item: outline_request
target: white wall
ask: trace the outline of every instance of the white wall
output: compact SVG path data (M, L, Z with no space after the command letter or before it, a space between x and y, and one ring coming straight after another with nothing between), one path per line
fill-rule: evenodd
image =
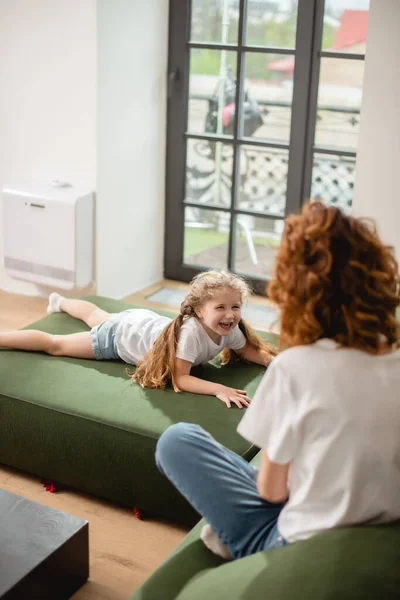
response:
M89 189L95 189L96 181L96 0L0 0L0 188L7 183L17 183L22 180L44 182L54 179L65 180ZM0 289L35 295L44 292L35 286L8 277L3 268L3 254L0 246ZM0 233L2 225L0 216Z
M98 0L98 127L97 175L97 290L99 294L120 297L160 280L163 275L165 148L166 124L166 85L168 30L168 0Z
M400 87L399 68L400 44L400 0L371 0L370 8L361 118L360 132L355 185L354 213L358 215L371 216L376 220L382 239L396 247L397 256L400 260Z

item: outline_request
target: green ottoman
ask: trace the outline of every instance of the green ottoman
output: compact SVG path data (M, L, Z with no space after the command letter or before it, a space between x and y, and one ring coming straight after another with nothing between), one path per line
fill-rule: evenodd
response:
M130 600L201 600L205 598L223 600L338 600L398 600L400 596L400 523L382 526L363 526L333 530L287 547L262 552L236 561L226 562L209 552L199 538L203 520L192 530L174 552L137 591ZM252 462L259 463L260 452Z
M236 433L236 427L243 413L238 407L228 409L217 398L186 393L145 389L131 383L126 373L127 365L117 361L104 362L48 356L44 354L0 349L0 462L83 491L187 524L193 524L198 518L197 514L157 469L154 460L155 447L160 434L172 423L186 421L200 424L223 444L250 461L258 449L247 442ZM221 366L216 361L197 368L196 372L199 376L245 390L252 397L265 369L255 365ZM54 333L73 333L87 328L80 322L63 313L48 316L28 327ZM107 311L116 312L133 306L122 302L100 297L86 297Z

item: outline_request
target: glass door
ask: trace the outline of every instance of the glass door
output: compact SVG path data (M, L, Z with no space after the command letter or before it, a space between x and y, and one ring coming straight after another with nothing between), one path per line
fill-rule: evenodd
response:
M345 169L354 162L355 148L340 146L349 132L335 133L336 147L332 145L332 134L327 133L331 116L343 112L343 107L337 106L335 114L321 94L320 73L325 73L325 60L364 60L360 52L344 53L331 47L337 36L341 20L332 16L344 10L333 6L335 1L304 0L170 0L170 15L167 156L165 274L167 278L188 281L198 272L207 268L227 268L251 278L257 291L264 294L266 281L271 277L275 253L280 241L284 217L290 212L298 212L306 198L319 196L330 202L332 173L331 162ZM353 118L360 105L343 106Z

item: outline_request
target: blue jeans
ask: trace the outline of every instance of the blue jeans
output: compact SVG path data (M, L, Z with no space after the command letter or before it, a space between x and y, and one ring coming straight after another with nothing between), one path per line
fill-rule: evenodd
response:
M127 316L127 315L136 309L128 309L117 313L112 313L108 319L98 325L93 327L90 332L91 337L92 349L96 360L120 360L117 348L116 339L116 332L119 325Z
M288 543L278 532L277 521L284 504L269 503L261 498L258 492L256 483L258 471L247 463L244 459L215 441L204 429L197 425L188 423L179 423L169 427L161 436L158 442L156 452L156 462L159 469L174 485L211 526L222 542L226 544L234 558L250 555L262 550L279 547Z

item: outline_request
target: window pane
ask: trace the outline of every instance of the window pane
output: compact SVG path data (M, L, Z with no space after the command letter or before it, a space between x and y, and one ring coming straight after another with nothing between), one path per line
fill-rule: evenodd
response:
M189 103L188 112L188 132L207 133L232 136L233 130L233 122L234 106L236 90L236 53L232 52L203 49L192 49L190 55Z
M258 278L268 278L273 275L273 271L276 252L279 246L284 224L283 220L278 220L238 214L236 218L236 243L235 270L241 273L254 276Z
M188 140L187 149L185 200L189 202L198 202L204 204L228 207L231 205L232 170L233 164L233 149L232 144L225 144L221 142L210 142L202 140Z
M311 194L311 199L320 199L326 203L334 205L342 209L346 212L351 212L354 192L354 178L356 162L354 157L351 158L338 155L328 155L320 153L315 153L313 159L313 164Z
M277 0L273 2L261 2L258 0L248 0L247 5L247 17L246 40L246 45L253 45L277 47L295 47L297 14L298 0Z
M201 42L222 43L237 43L238 27L238 10L237 1L233 0L192 0L191 23L191 41Z
M358 142L360 109L362 96L362 87L364 72L364 60L359 60L328 58L322 58L319 82L318 105L315 144L319 146L337 147L356 150Z
M184 263L192 265L196 265L207 268L227 268L228 258L228 246L230 223L230 214L225 212L215 210L185 207L184 255Z
M288 163L288 152L269 148L259 148L252 146L241 146L239 155L240 165L240 187L238 201L238 208L244 210L253 210L279 216L285 215Z
M242 105L241 134L245 137L253 137L272 141L289 142L290 134L291 110L293 91L294 56L287 56L276 54L246 53L245 60L245 95Z
M367 37L369 0L326 0L325 5L324 19L323 40L322 46L323 50L329 51L365 54Z

